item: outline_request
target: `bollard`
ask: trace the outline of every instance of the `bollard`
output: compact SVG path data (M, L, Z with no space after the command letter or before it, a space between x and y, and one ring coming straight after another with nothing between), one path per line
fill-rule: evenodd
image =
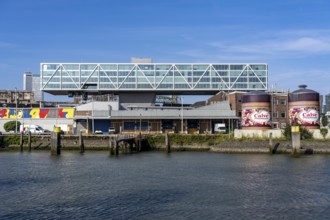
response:
M31 137L31 133L29 130L28 135L28 150L30 153L32 149L31 146L31 141L32 143Z
M118 156L119 154L119 145L117 141L116 140L115 149L115 155Z
M79 141L80 153L84 153L85 150L84 145L82 133L80 130L79 137Z
M294 156L299 155L301 150L300 151L301 147L300 136L300 131L299 126L293 126L291 127L292 143L292 153Z
M23 140L24 136L22 135L25 133L21 132L20 135L20 151L23 152L23 145L24 141Z
M56 132L52 132L51 135L51 155L60 155L61 153L61 144L60 140L61 138L60 133Z
M165 141L166 153L170 153L171 152L170 145L170 139L168 133L166 133L165 136Z
M114 148L114 144L115 146L114 141L110 136L109 141L109 146L110 154L111 156L115 155Z

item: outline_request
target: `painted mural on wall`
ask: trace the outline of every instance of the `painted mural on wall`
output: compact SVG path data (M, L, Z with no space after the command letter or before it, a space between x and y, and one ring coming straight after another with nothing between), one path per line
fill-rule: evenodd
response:
M0 109L0 118L3 119L8 119L13 118L11 119L16 119L16 114L17 114L17 118L22 118L26 119L33 118L73 118L74 116L74 108L37 108L21 109L17 109L17 112L15 108L3 108L5 109Z
M242 126L245 127L270 127L270 116L269 109L267 108L259 108L257 109L243 109L242 114Z
M295 123L299 125L306 126L320 126L319 121L319 108L317 107L297 107L293 108L290 108L289 111L289 116L291 123Z

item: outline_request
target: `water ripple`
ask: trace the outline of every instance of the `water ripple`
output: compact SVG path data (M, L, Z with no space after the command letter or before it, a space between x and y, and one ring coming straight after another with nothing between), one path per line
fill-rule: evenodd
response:
M200 153L174 153L167 157L160 153L147 153L115 158L109 158L106 152L89 152L83 155L72 152L65 152L58 158L49 157L47 152L38 152L29 154L9 153L2 153L0 155L0 219L300 219L327 219L330 214L330 190L328 186L330 179L328 168L330 164L328 156L322 156L302 157L297 159L284 155L235 155Z

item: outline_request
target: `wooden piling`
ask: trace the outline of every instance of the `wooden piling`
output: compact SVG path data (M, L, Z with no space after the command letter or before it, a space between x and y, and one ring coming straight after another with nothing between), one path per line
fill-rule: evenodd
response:
M139 135L138 139L139 137L139 143L138 150L136 151L141 152L141 133L140 131Z
M32 146L31 141L32 143L31 137L31 133L29 130L28 135L28 150L30 153L32 149L31 144Z
M272 136L272 132L270 132L269 135L269 149L270 153L273 153L273 145Z
M51 155L60 155L61 153L61 144L60 140L61 138L60 133L56 132L52 132L51 135Z
M119 145L117 141L115 143L115 155L118 156L119 154Z
M84 143L83 139L82 132L79 132L79 141L80 153L84 153L85 152Z
M115 144L115 140L113 138L109 137L109 151L111 152L109 152L111 156L115 155L115 150L114 152Z
M24 133L22 131L20 134L20 151L23 152L23 148L24 140L23 142L24 135L23 137Z
M171 152L170 145L170 139L168 133L166 133L165 136L165 141L166 153L170 153Z

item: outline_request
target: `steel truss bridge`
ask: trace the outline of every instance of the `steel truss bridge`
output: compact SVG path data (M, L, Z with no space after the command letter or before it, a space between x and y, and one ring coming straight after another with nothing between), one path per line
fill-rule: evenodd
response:
M41 63L40 68L41 90L48 93L56 95L80 95L86 93L96 93L100 94L130 92L152 92L158 94L214 94L220 91L241 91L264 90L268 89L268 64L247 64L211 63L182 63L178 64L168 63L87 63Z

